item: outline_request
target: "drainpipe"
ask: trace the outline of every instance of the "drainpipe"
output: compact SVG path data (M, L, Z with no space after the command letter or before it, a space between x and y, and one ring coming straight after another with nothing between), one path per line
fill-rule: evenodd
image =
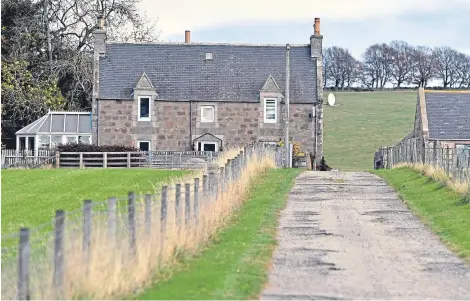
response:
M286 112L287 114L285 126L286 126L285 146L286 156L286 168L290 168L290 160L291 156L290 152L289 135L289 114L290 114L289 110L290 102L289 98L290 70L290 56L289 49L290 51L290 46L288 43L286 46L286 81L285 96Z
M190 99L189 104L189 142L190 150L193 150L192 139L192 102Z

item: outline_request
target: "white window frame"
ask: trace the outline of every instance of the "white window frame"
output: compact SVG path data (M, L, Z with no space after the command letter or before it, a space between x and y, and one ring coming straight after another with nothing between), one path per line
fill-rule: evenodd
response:
M140 145L142 142L150 144L149 145L149 151L152 151L152 145L150 140L139 140L136 142L136 146L140 152Z
M138 121L149 121L151 120L152 104L152 98L151 96L147 96L141 95L143 96L138 96ZM141 117L141 99L143 98L148 98L149 100L149 117Z
M211 123L215 122L215 106L211 105L202 105L201 108L201 122L207 123ZM211 108L213 112L213 119L211 120L206 120L204 117L204 113L203 115L204 109L208 109L206 108Z
M204 146L207 145L215 145L215 152L218 152L219 150L219 143L212 141L198 141L198 143L201 143L201 151L204 151Z
M277 103L277 99L275 98L265 98L264 101L264 123L277 123L278 115ZM267 105L266 107L267 101L274 101L275 116L274 120L270 119L267 119L267 110L266 112Z

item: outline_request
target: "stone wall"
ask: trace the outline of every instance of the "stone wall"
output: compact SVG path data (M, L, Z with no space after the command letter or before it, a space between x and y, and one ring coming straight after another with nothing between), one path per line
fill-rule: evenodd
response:
M152 141L151 150L162 150L183 151L192 149L192 141L203 134L209 133L222 140L224 150L233 146L240 146L259 141L279 141L280 137L284 140L285 110L284 104L278 104L278 119L276 123L264 123L264 103L194 102L168 102L157 100L152 103L151 114L151 121L137 121L137 101L123 100L119 101L109 100L99 100L99 145L114 144L136 145L138 140ZM314 147L314 127L313 120L308 116L312 111L312 104L291 104L290 111L290 136L293 141L300 142L304 151L312 152ZM202 123L200 106L212 104L215 108L215 123Z

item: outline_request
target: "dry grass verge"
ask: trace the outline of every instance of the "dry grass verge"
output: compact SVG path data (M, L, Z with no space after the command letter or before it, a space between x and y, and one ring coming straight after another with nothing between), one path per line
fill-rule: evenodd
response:
M117 225L115 235L110 235L106 213L106 208L100 208L102 203L95 205L94 209L91 236L88 252L84 252L84 244L81 220L73 220L67 216L65 237L63 291L57 291L53 277L54 265L53 238L49 235L46 239L44 251L35 251L30 263L30 299L99 299L120 298L134 294L164 276L158 272L171 267L183 253L194 253L203 245L211 240L218 231L223 228L229 218L244 202L252 182L256 177L268 169L275 168L274 154L272 150L266 150L262 153L253 153L239 177L223 185L219 181L218 194L199 194L198 210L194 211L194 178L201 178L205 171L199 171L179 179L173 179L168 183L168 199L166 221L162 227L160 187L155 187L155 194L152 198L150 216L145 214L143 196L136 199L136 236L135 249L131 249L128 227L128 208L126 203L118 203ZM15 299L17 283L17 263L2 265L2 299ZM180 210L177 216L174 183L182 183ZM226 152L216 163L222 166L227 160L240 152L236 149ZM185 183L191 183L189 207L185 202Z
M395 164L394 168L402 168L404 167L409 168L435 181L442 183L450 189L462 195L470 197L470 180L462 181L454 179L447 175L444 169L435 166L419 163L400 163L396 165Z

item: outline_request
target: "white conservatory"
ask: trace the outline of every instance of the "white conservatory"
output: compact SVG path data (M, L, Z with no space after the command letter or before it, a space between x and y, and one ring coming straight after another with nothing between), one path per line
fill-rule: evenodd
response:
M27 126L16 132L16 150L34 150L34 154L38 154L38 150L49 149L53 148L59 144L76 143L91 144L91 112L56 112L50 111L45 115Z

